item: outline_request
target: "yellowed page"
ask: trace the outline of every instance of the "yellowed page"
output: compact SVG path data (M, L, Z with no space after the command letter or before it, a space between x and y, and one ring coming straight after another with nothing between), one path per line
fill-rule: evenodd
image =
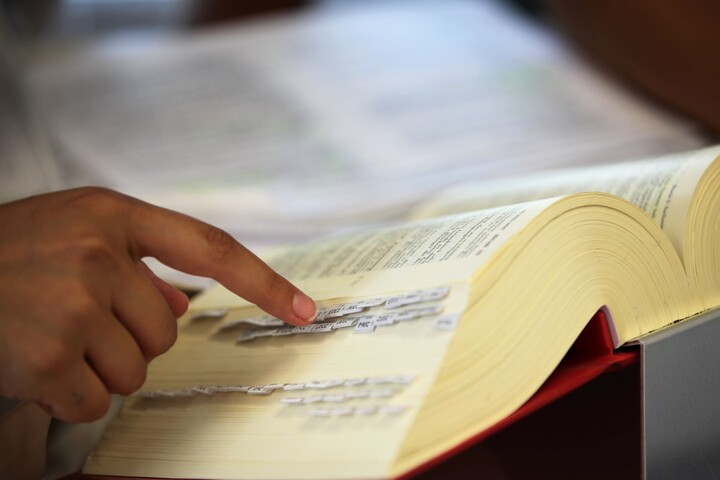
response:
M278 390L266 395L231 392L173 398L144 398L136 394L128 399L121 413L109 427L99 447L88 459L84 470L89 473L157 477L207 478L334 478L350 476L373 478L386 477L402 440L435 377L436 372L454 332L434 328L431 319L419 319L384 327L363 335L348 328L327 333L264 338L236 344L237 331L217 332L214 321L197 321L184 323L177 345L170 352L153 362L143 392L182 391L199 386L298 384L329 380L376 379L388 376L408 376L414 379L407 385L365 385L358 387L340 385L329 388L294 391ZM443 315L459 314L466 308L467 284L451 284L449 296L442 301ZM386 394L393 393L385 397L319 401L315 404L284 404L282 399L318 396L342 397L352 392L378 392ZM365 407L385 408L389 406L404 408L399 414L376 413L363 415L353 413L315 417L316 411ZM246 310L246 316L258 313Z
M540 175L489 182L477 182L461 184L442 193L434 199L420 206L413 214L412 218L425 218L475 210L574 193L596 191L614 194L633 203L648 213L670 238L674 246L684 260L685 222L692 195L700 178L708 167L720 154L720 145L715 147L636 162L606 166L548 172Z
M421 446L432 438L430 434L408 435L426 417L417 415L432 402L428 398L455 334L453 328L437 328L442 317L433 316L391 325L364 333L349 328L310 336L295 330L281 337L278 330L258 338L245 336L259 330L237 321L261 315L257 308L243 306L229 293L218 288L206 306L230 308L224 320L183 320L177 346L152 364L147 383L139 395L133 395L85 466L86 473L162 477L219 478L336 478L340 477L377 478L390 475L408 437ZM536 311L563 312L560 308L537 308L536 302L546 298L563 305L574 295L546 296L536 285L551 289L552 282L527 281L527 274L580 280L560 283L586 294L587 276L598 279L580 262L560 261L568 252L563 243L577 244L582 257L615 243L601 241L596 248L587 248L587 233L614 232L618 239L672 253L676 266L649 276L669 289L662 302L646 301L648 305L672 305L673 295L683 296L685 276L668 240L629 222L598 222L596 214L615 210L584 203L580 194L567 200L578 204L570 209L563 200L553 199L436 219L336 238L279 252L272 260L273 265L312 293L322 292L320 307L428 287L448 287L449 293L434 305L456 320L496 323L495 314L509 312L508 304L534 319ZM376 379L391 375L414 379L383 398L350 398L352 379ZM559 333L567 347L595 310L607 303L599 296L597 300L570 302L582 314L565 317L577 330ZM521 283L502 276L505 286L494 302L487 300L483 284L499 285L500 259L513 267ZM284 388L297 383L312 391L310 384L339 380L309 405L306 391L298 404L296 392ZM240 385L263 389L279 384L281 389L261 395L235 391L205 396L196 392L209 388L220 389ZM646 287L633 274L619 276L639 290L619 289L640 298ZM475 302L481 294L486 304L482 314L468 313L471 285ZM539 349L537 361L560 360L562 349ZM537 231L548 223L563 234L547 234L544 242L535 242ZM567 209L567 222L551 222L554 204ZM598 265L632 264L620 255ZM553 267L527 272L526 267L544 261ZM314 408L313 403L339 401L341 414L334 406ZM505 293L518 291L518 286L532 292L512 299ZM662 257L651 256L639 265L656 266ZM601 195L598 199L630 208L629 204ZM513 318L519 330L522 316L509 313L503 325ZM631 212L656 229L649 218L633 208ZM367 406L379 409L372 416L357 413ZM380 312L390 310L388 301L370 308ZM386 408L401 408L395 415L378 414ZM494 269L477 282L478 269ZM518 263L515 259L526 250L525 243L533 246ZM424 431L438 429L424 420ZM513 335L498 339L513 345ZM457 378L470 374L469 370L458 370ZM481 349L482 356L499 350ZM484 329L479 329L486 340L491 338ZM500 362L492 359L482 369ZM549 215L531 223L540 213ZM445 416L436 404L433 412ZM537 343L537 335L526 341ZM580 227L586 233L574 235ZM423 453L413 446L409 451ZM508 241L522 231L524 235ZM679 282L671 281L674 272Z
M418 288L427 288L469 278L507 239L527 225L532 218L554 201L549 199L399 225L371 231L336 237L278 251L269 258L269 264L315 298L326 299L347 296L366 296ZM193 311L220 308L247 306L243 300L218 285L203 294L190 306Z
M559 201L534 222L485 268L473 286L473 302L463 319L445 358L445 364L416 421L406 439L398 471L403 472L423 461L445 452L504 418L529 398L556 367L594 313L603 306L609 310L616 328L615 345L698 312L697 294L688 283L679 259L669 241L650 218L628 203L603 194L580 194Z
M458 319L467 307L470 279L475 270L553 201L540 201L334 238L279 252L270 263L320 300L320 305L431 287L449 287L451 293L439 302L440 314L387 326L365 334L349 328L321 334L274 336L236 343L236 338L253 327L222 328L240 319L258 316L261 312L238 301L234 295L219 287L201 300L203 308L224 307L231 310L223 320L190 320L192 312L182 320L178 342L170 352L154 361L141 393L130 398L85 467L87 473L168 477L215 478L336 478L350 474L362 478L387 477L404 437L435 378L455 330L437 326L439 319ZM154 398L142 398L205 386L290 384L338 379L377 378L396 375L415 377L409 385L397 388L391 398L370 400L370 405L404 407L404 412L397 415L345 415L316 418L311 415L312 405L284 405L281 401L298 393L282 390L264 396L238 392ZM319 393L346 396L355 388L341 385ZM340 407L360 408L368 405L368 398L342 402ZM382 312L388 305L371 307ZM284 462L276 462L280 450Z

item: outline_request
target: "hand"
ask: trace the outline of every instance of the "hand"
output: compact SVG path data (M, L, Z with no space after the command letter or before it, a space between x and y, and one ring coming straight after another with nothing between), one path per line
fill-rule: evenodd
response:
M144 383L148 362L171 347L177 336L176 318L187 310L188 301L185 295L157 277L140 261L143 256L152 256L171 267L193 274L211 277L271 314L294 325L304 325L315 319L315 303L223 231L184 215L157 207L109 190L89 187L37 196L0 206L0 396L35 401L55 417L68 421L90 421L101 417L108 409L111 393L130 394Z

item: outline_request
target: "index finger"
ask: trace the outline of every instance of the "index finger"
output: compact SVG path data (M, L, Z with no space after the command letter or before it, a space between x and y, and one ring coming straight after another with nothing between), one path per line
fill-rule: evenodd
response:
M231 291L251 302L277 318L294 325L305 325L313 321L316 315L316 305L311 299L223 230L183 214L145 203L138 200L131 212L128 230L130 246L138 256L153 256L168 266L190 274L209 277L215 279Z

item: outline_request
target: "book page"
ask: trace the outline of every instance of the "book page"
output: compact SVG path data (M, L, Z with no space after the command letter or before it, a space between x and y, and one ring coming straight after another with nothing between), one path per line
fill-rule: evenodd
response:
M324 299L351 296L375 295L389 292L431 287L435 285L468 280L506 241L523 228L556 199L546 199L538 201L410 223L330 238L276 251L266 259L273 268L315 298ZM190 305L193 310L224 308L246 305L243 300L220 286L215 286L202 294Z
M701 150L676 154L637 162L559 171L493 182L476 182L460 184L444 191L412 212L411 218L425 218L494 207L507 204L574 193L595 191L610 193L630 201L649 214L670 238L677 251L683 256L684 249L685 221L692 196L699 179L707 168L720 154L720 147L713 147Z
M466 306L468 283L442 285L438 296L417 295L409 309L398 305L399 296L367 299L361 313L346 315L337 312L355 304L344 303L340 309L324 302L325 313L335 308L336 320L318 321L311 332L305 327L283 328L262 328L243 321L258 315L257 309L232 310L223 320L201 319L182 323L176 346L151 364L147 381L140 392L130 397L83 468L86 473L154 477L211 478L341 478L351 472L357 478L386 478L403 438L433 381L453 333L454 326ZM247 340L249 332L257 336Z

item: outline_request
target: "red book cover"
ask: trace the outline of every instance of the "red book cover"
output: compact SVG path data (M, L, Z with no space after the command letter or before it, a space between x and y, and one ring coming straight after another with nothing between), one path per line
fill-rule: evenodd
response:
M590 321L555 371L529 400L514 413L485 431L480 432L448 451L402 476L402 479L424 480L438 478L455 478L458 474L481 473L485 479L537 478L595 478L638 478L641 474L639 349L614 350L606 314L600 310ZM522 450L533 449L536 457L546 455L548 449L562 449L575 440L568 438L551 440L550 435L572 437L577 436L583 445L574 445L565 452L555 452L560 456L575 456L576 463L569 462L541 472L538 465L522 455ZM543 407L560 403L561 399L591 383L597 384L589 387L575 399L567 400L545 418L540 418ZM608 472L588 466L588 462L607 463L607 455L617 456L618 449L624 450L625 458L616 459ZM510 463L525 462L525 467L501 468L502 472L498 473L497 463L502 463L503 457ZM602 383L597 379L606 373L625 371L616 379L609 379ZM496 442L494 437L512 428L516 430ZM527 417L534 417L532 424L514 426ZM455 464L447 468L442 465L451 459ZM595 460L588 459L589 452L594 452ZM596 448L600 442L605 442L605 448ZM488 461L488 450L492 451L493 457ZM484 444L492 443L489 448L482 448ZM608 429L602 425L612 424ZM523 438L532 435L535 439ZM490 463L489 471L485 470Z

